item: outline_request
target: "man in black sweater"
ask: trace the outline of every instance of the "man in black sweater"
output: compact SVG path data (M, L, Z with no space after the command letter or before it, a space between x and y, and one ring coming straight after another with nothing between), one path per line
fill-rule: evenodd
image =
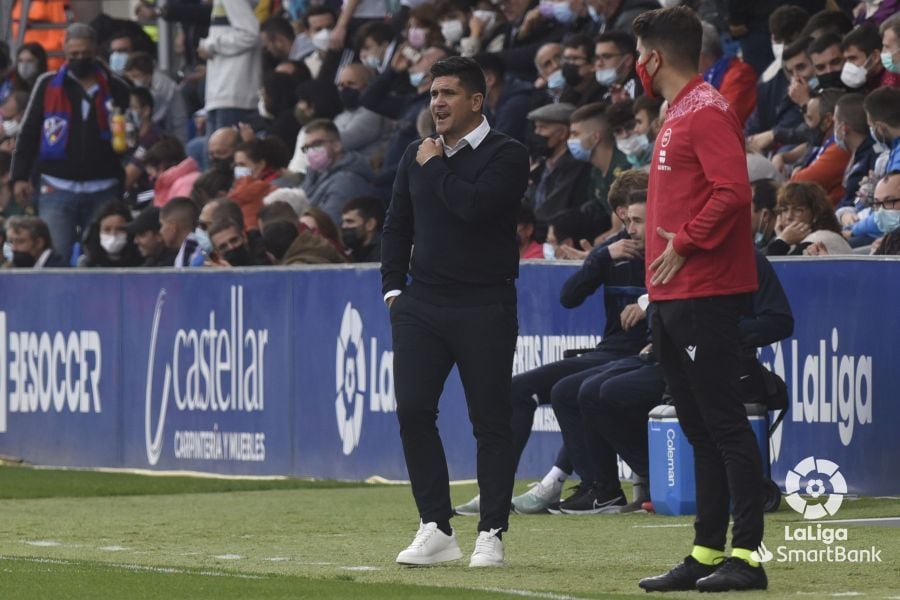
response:
M382 246L382 282L392 324L395 386L400 433L412 488L421 521L413 543L398 555L397 563L423 565L459 559L462 555L449 522L452 515L446 459L436 425L439 398L445 381L453 366L458 366L477 443L477 471L482 494L479 534L469 566L499 566L505 564L501 533L507 529L515 466L511 425L510 382L518 329L515 280L518 275L516 216L527 182L529 165L526 147L491 129L482 114L486 86L483 72L472 59L452 57L432 65L431 111L439 136L411 144L400 161L384 228Z

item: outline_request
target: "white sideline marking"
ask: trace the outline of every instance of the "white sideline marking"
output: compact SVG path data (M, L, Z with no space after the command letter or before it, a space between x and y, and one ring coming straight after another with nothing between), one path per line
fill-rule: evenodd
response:
M476 588L483 591L495 592L524 597L539 598L550 600L583 600L578 597L553 593L514 589L501 588L497 587L488 587L484 588Z
M634 528L673 528L690 527L694 524L657 524L653 525L633 525Z
M263 576L227 572L205 571L196 571L167 567L158 567L142 565L121 563L94 563L103 567L120 569L138 572L147 572L167 574L176 574L197 575L213 577L230 577L234 578L262 580L268 578ZM78 563L67 560L30 557L20 557L0 556L0 560L19 561L24 561L42 564L71 565Z
M225 554L221 555L214 555L213 558L224 560L239 560L243 558L241 555L233 554Z
M102 551L115 552L119 552L129 550L129 548L117 545L107 546L101 547L98 549Z
M33 546L42 547L57 547L62 546L62 543L56 541L50 540L35 540L31 541L27 540L23 540L23 543Z
M354 571L377 571L382 569L378 567L368 566L345 566L343 567L339 567L343 570Z
M834 520L822 521L822 523L855 523L878 522L895 522L900 521L900 517L881 517L879 518L864 518L846 519Z
M284 562L289 561L292 559L289 557L272 557L268 558L263 559L271 562Z
M834 597L847 597L860 596L864 595L864 594L860 592L851 591L849 592L844 592L832 593L831 596Z

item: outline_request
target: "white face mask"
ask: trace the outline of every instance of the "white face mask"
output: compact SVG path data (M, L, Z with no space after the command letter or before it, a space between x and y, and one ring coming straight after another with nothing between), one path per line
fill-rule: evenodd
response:
M617 139L616 143L619 150L627 155L636 156L642 154L648 149L650 145L648 137L646 134L635 134L623 139Z
M464 31L462 22L458 20L451 20L449 21L445 21L441 23L441 32L446 42L452 45L457 43L463 37Z
M252 174L251 168L246 166L234 166L234 176L235 180L251 176Z
M866 83L867 75L867 69L863 66L858 66L848 61L844 63L841 73L841 82L851 88L860 88Z
M545 242L542 247L544 259L549 260L556 260L555 252L555 248L551 243Z
M14 137L20 132L21 124L17 121L11 119L3 121L3 132L6 137L10 138Z
M782 62L782 58L783 52L785 45L784 43L772 43L771 46L774 57L776 62Z
M20 77L27 80L34 78L38 72L38 65L35 63L28 62L24 63L19 63L17 66L17 71Z
M362 63L366 66L372 69L377 70L381 66L382 60L378 57L374 55L367 55L362 59Z
M127 243L127 236L125 233L109 234L100 233L100 245L109 255L116 255L120 253Z
M312 36L312 43L317 50L324 52L328 50L330 43L331 29L322 29Z

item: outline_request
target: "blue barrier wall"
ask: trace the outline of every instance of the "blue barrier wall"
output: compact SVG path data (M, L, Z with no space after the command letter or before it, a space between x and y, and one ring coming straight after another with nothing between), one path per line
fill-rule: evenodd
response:
M0 452L38 464L196 470L232 474L282 474L357 479L376 474L391 478L406 478L396 421L390 331L377 269L347 267L229 271L59 272L3 273L0 285ZM837 461L853 493L900 494L900 477L892 466L900 462L900 449L890 441L900 415L898 370L892 367L894 315L877 307L900 292L900 261L860 260L781 261L775 264L796 313L795 337L761 350L761 359L787 379L793 408L770 445L777 482L806 455ZM519 288L520 333L514 369L517 373L560 359L565 348L594 346L604 323L599 296L574 311L559 307L558 290L575 265L523 264ZM446 385L439 421L453 478L473 478L475 448L458 378L454 371ZM535 430L518 472L523 478L544 473L560 444L552 411L541 409L535 417Z

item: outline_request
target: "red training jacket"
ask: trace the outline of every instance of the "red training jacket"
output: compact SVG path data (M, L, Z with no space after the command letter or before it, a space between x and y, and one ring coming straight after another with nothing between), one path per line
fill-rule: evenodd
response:
M649 177L646 234L646 284L651 300L657 301L726 295L751 292L758 288L750 221L751 194L742 128L733 110L719 92L697 76L686 85L671 104L654 146ZM653 286L649 266L666 248L667 240L656 233L657 227L676 234L673 249L687 260L669 284Z

